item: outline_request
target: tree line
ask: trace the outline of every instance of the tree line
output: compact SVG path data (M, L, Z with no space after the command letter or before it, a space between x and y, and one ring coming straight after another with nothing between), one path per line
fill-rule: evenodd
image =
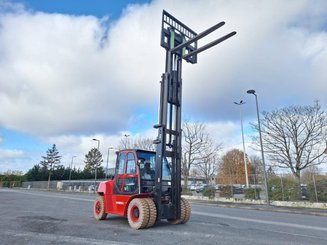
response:
M82 169L70 166L66 167L61 164L61 160L62 156L60 156L59 151L54 143L51 148L48 149L45 156L42 156L42 159L39 164L34 165L25 175L26 181L48 181L48 189L51 180L69 180L92 179L95 177L95 171L97 174L97 179L102 179L106 178L104 169L101 165L103 161L101 152L97 148L93 148L85 155L84 168Z
M316 101L313 105L305 106L290 106L268 112L263 112L260 120L264 152L267 157L269 168L265 171L272 171L272 167L288 169L297 181L301 183L301 173L308 168L327 163L327 121L326 113ZM246 165L250 183L262 183L263 168L260 157L246 155L245 165L242 150L234 149L222 154L223 144L216 141L208 131L204 123L185 121L182 126L183 130L182 171L184 182L184 188L188 187L190 177L195 175L203 177L207 182L215 177L220 184L245 184L245 167ZM40 163L33 166L25 175L27 180L44 180L93 179L97 168L97 179L105 178L105 172L101 165L103 161L101 152L96 148L91 149L85 156L85 165L83 169L66 167L60 164L61 158L55 144L47 152ZM155 150L152 139L148 138L131 138L126 136L121 141L117 149L132 148L138 148L148 150ZM258 134L252 137L254 149L260 151ZM258 125L253 123L251 128L258 132Z

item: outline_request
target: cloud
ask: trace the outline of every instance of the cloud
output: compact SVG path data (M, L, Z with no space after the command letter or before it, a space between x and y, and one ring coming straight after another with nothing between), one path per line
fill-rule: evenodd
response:
M120 132L114 135L105 134L83 135L78 136L76 135L64 135L52 137L44 139L44 142L48 143L50 148L54 141L62 158L62 165L69 166L72 156L77 156L74 160L74 165L79 168L83 169L85 165L84 160L85 160L85 156L90 149L97 146L97 142L93 141L94 138L100 140L99 148L104 160L103 165L105 167L108 155L108 148L113 147L114 149L110 151L109 162L109 167L115 167L115 160L116 156L113 152L117 151L120 144L123 139L125 134L129 135L129 140L134 141L140 138L146 138L155 139L157 135L157 131L153 129L147 129L149 130L140 131L136 133L128 132ZM242 149L242 143L241 138L240 125L230 122L225 123L205 123L206 129L210 134L211 137L215 140L217 144L222 144L225 152L234 148ZM247 145L251 144L250 139L246 138ZM43 155L45 155L44 151Z
M119 19L112 21L106 17L82 16L44 13L25 9L23 5L0 0L0 124L6 128L35 136L50 144L57 143L64 152L68 165L71 154L85 155L92 143L92 137L99 137L104 146L118 143L122 131L128 130L136 134L141 134L157 122L157 115L160 76L164 72L165 50L159 46L162 8L166 10L199 33L220 21L226 21L226 25L200 42L200 46L234 30L238 32L236 36L199 55L197 65L183 63L183 113L194 119L209 122L218 141L239 144L235 137L239 112L233 103L242 99L248 102L244 106L244 119L250 121L256 114L254 98L246 94L247 89L256 89L261 110L269 110L292 104L310 104L318 98L323 108L327 108L326 90L327 36L326 27L327 1L291 0L263 1L257 0L235 1L210 0L196 1L184 0L176 1L158 0L147 4L129 5Z
M1 123L8 128L41 136L74 133L115 133L128 127L128 120L135 116L135 109L158 103L159 79L164 67L164 51L159 45L161 8L166 8L183 21L196 30L200 31L224 19L228 23L215 37L219 36L234 30L238 31L238 35L206 53L199 55L199 64L192 66L188 64L184 66L184 104L187 113L213 120L227 120L235 118L232 100L246 97L245 90L254 87L265 100L261 103L267 109L287 103L306 103L319 99L326 103L323 91L326 90L325 74L323 65L327 58L326 40L327 36L325 31L321 29L326 2L322 1L298 1L296 5L291 1L254 1L248 2L230 1L226 3L208 0L200 3L192 1L156 1L150 4L140 5L129 5L120 19L111 23L106 17L101 19L91 16L74 16L26 11L20 6L17 11L2 14L0 18L0 65L0 101L3 107L0 113Z
M1 121L6 127L40 136L62 134L69 132L99 132L103 131L114 132L125 126L127 120L133 109L147 100L147 95L139 93L140 87L144 87L143 92L147 91L147 86L142 86L142 79L146 79L147 69L140 69L135 65L139 63L130 59L130 63L126 64L127 58L126 54L133 47L123 46L119 47L121 40L111 40L103 41L108 32L102 20L89 16L68 16L57 14L52 14L24 12L16 14L5 14L0 17L1 28L0 32L1 56L0 60L1 88L0 100L3 107ZM122 40L127 40L129 36L120 34L120 28L118 22L110 31L109 37L117 35Z
M21 150L15 150L1 149L0 147L0 159L1 161L5 161L11 159L24 158L25 156L24 152Z
M74 165L78 168L83 169L85 165L84 161L86 153L92 148L97 147L97 143L91 139L98 139L100 142L99 149L102 154L103 158L103 166L105 166L107 161L108 155L108 148L112 148L109 154L109 167L114 167L115 165L116 154L114 153L117 151L122 139L123 139L125 134L128 134L131 140L135 140L139 138L147 138L154 139L156 135L156 131L152 129L151 130L147 130L134 134L131 132L120 132L114 135L103 134L85 135L63 135L46 138L45 137L44 142L48 143L50 147L53 142L56 142L56 146L59 152L62 157L61 163L65 166L70 166L72 156L77 156L74 159Z
M19 3L13 3L7 0L1 0L0 3L0 13L21 13L25 11L25 8L23 4Z
M229 1L229 6L222 7L222 11L217 9L217 15L227 19L226 24L238 31L237 35L199 58L199 64L185 73L184 80L191 83L184 82L185 100L186 107L201 116L215 120L235 119L237 115L234 108L233 101L243 99L252 103L253 99L246 94L247 89L255 89L258 94L261 108L266 110L290 104L302 104L311 103L316 99L320 99L326 107L326 101L323 91L327 89L322 70L321 63L315 60L326 58L326 30L316 28L321 25L322 10L317 16L306 14L312 2L306 1L301 1L296 4L292 1L276 1L272 3L268 1L251 1L252 5L245 1L238 5L233 1ZM326 6L326 3L315 1L314 7L322 6ZM303 16L312 24L308 26L303 20ZM237 10L232 10L232 6L238 6Z
M20 170L25 169L26 161L30 161L30 157L22 150L16 149L6 149L0 148L0 173L9 170Z

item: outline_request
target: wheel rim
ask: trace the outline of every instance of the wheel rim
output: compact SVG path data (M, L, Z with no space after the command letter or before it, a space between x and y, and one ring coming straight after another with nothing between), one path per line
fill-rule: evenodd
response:
M95 212L98 216L100 214L101 210L101 202L99 201L97 201L95 205Z
M139 208L137 206L133 206L130 211L130 215L131 219L134 223L138 221L139 219Z

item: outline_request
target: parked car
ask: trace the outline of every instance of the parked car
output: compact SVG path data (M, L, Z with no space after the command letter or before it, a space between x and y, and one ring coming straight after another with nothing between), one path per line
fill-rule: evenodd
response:
M307 191L307 186L303 184L301 184L301 199L304 200L309 200L308 189Z
M243 188L241 187L239 187L233 186L233 194L243 194L244 192Z
M195 184L191 184L189 187L190 192L191 191L195 191L197 186Z
M195 191L198 193L203 192L205 187L208 186L206 184L202 184L197 186L196 187Z

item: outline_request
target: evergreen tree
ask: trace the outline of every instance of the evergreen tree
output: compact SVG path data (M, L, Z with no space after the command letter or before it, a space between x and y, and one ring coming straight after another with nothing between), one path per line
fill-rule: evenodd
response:
M28 181L39 181L46 180L47 177L44 175L42 175L42 170L39 164L34 165L26 174L26 177Z
M93 175L98 173L96 172L99 172L101 165L103 161L101 152L96 148L92 148L85 156L85 165L84 172L87 177L88 173L92 174ZM96 170L98 171L95 171Z
M46 156L42 156L43 160L40 163L41 166L48 171L48 189L50 188L50 184L51 176L54 170L61 161L61 156L60 156L55 144L54 143L51 149L50 147L47 151L47 155Z

